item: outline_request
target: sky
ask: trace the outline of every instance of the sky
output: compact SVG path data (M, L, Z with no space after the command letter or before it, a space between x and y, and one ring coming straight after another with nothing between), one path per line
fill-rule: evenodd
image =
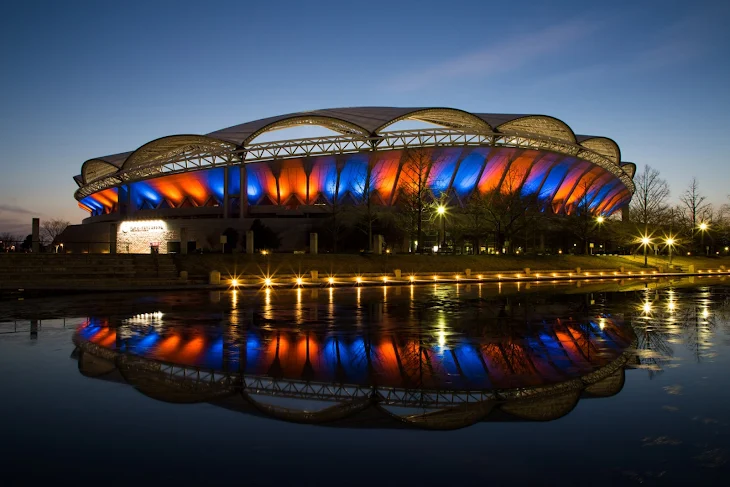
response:
M342 2L295 1L175 2L146 1L102 2L44 2L28 0L4 5L0 21L0 232L28 233L32 217L65 219L78 224L87 214L76 206L74 177L86 159L132 150L160 136L209 132L259 118L311 109L353 106L447 106L474 112L547 114L565 121L576 133L611 137L620 145L623 160L654 167L669 181L674 201L695 175L702 191L714 205L728 203L730 175L727 146L730 123L730 2L675 1L631 2L554 1L493 3L488 1Z

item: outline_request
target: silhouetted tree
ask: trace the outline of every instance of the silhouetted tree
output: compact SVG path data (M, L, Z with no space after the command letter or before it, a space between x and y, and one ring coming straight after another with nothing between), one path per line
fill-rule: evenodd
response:
M41 220L40 231L40 235L41 241L45 244L55 244L57 237L71 224L68 221L59 219Z

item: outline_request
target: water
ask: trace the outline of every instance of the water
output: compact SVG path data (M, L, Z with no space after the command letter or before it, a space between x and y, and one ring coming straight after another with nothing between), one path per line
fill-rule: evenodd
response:
M0 459L4 485L68 479L115 484L146 483L186 485L231 482L268 485L389 484L412 482L427 485L464 481L544 485L687 484L726 485L730 467L730 288L723 279L684 281L606 281L531 285L446 285L199 293L91 295L0 302Z

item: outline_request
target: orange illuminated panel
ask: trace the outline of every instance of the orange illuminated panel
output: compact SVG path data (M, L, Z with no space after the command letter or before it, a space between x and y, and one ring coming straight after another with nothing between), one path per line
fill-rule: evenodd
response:
M197 336L185 342L176 357L179 362L185 364L196 364L201 360L205 351L205 339L201 336Z
M500 188L500 192L504 194L511 194L520 189L526 176L540 152L530 150L524 152L511 162Z
M374 361L376 372L382 385L395 386L401 386L403 381L401 375L400 369L398 366L397 353L402 357L411 357L419 353L419 346L414 342L410 342L400 350L396 350L396 344L391 340L384 340L373 347Z
M203 172L191 172L172 175L145 181L148 185L165 199L177 206L181 204L187 196L193 203L199 206L203 206L212 194L207 184L206 174Z
M567 174L552 200L553 207L555 211L557 211L564 205L562 205L568 197L578 181L585 172L591 165L587 162L583 162L573 169Z
M570 214L573 208L576 204L580 203L582 199L591 188L592 184L606 171L600 167L596 167L583 176L575 187L566 204L566 208Z
M396 181L397 173L402 151L389 151L379 153L372 170L372 177L371 181L385 204L390 201Z
M116 188L110 188L95 193L91 195L91 198L100 204L104 207L107 213L111 211L118 203L118 194Z
M180 344L181 340L180 336L173 334L162 340L157 349L155 354L158 359L165 361L173 361L176 353Z
M487 193L494 190L499 184L508 164L510 155L514 153L515 149L501 149L496 151L492 151L487 158L486 166L483 171L482 176L478 184L478 189L480 193Z
M281 162L281 169L279 179L279 188L280 204L287 203L291 195L296 195L301 202L307 201L307 179L303 164L303 160L299 159L286 160Z

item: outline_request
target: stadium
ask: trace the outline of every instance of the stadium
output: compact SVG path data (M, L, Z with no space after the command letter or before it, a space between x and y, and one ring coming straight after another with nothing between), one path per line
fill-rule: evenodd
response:
M556 214L571 214L582 204L594 215L609 216L626 207L634 191L635 164L621 161L619 145L608 137L577 135L565 122L551 116L471 113L453 108L360 107L316 110L282 115L240 124L203 135L188 134L167 136L153 140L130 152L89 159L82 164L80 175L75 176L77 205L90 214L80 225L70 226L60 238L69 252L159 253L220 249L222 232L228 227L246 231L257 218L282 236L282 250L304 249L314 225L330 214L334 205L364 205L397 206L406 185L415 178L411 159L416 151L429 162L418 168L431 200L448 201L449 206L463 206L471 194L495 192L534 195ZM334 135L260 142L265 133L304 126L319 126ZM396 130L403 122L419 123L417 129Z

